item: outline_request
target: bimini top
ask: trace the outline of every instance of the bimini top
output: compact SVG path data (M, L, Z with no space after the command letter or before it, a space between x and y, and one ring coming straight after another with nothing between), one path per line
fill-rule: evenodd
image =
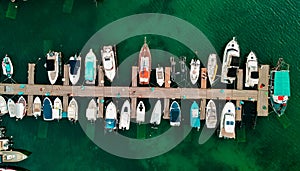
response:
M277 71L276 73L275 71L274 86L274 95L277 96L290 96L290 84L289 71Z

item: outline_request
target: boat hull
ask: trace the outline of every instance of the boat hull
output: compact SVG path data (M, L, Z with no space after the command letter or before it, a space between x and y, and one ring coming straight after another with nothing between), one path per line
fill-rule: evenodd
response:
M151 124L155 125L159 125L161 121L162 107L161 100L158 100L155 105L151 116L150 123Z
M137 106L136 112L137 110L136 118L136 122L140 124L141 123L145 122L145 106L143 102L144 101L140 101Z
M86 117L88 121L92 122L92 123L96 121L97 117L97 113L98 109L97 110L97 105L94 99L91 99L91 100L88 105L88 108L86 110Z
M215 128L217 124L217 117L216 106L214 102L215 101L210 100L207 105L206 108L206 124L207 128Z
M151 55L150 50L146 42L146 37L144 43L144 44L141 49L139 55L139 62L138 60L139 68L139 83L142 85L148 85L150 81L151 69Z
M190 111L190 125L193 129L194 128L200 129L200 112L198 104L194 101L191 106Z
M113 46L103 46L102 50L101 51L102 61L105 74L105 75L111 83L112 82L116 74L116 68L115 57L115 53L113 49Z
M253 87L258 84L259 79L258 78L258 64L256 56L254 53L254 52L251 51L247 57L246 66L246 70L245 87Z
M96 74L96 56L91 48L90 50L87 54L85 60L85 80L87 84L95 84Z
M57 80L59 73L59 64L61 61L61 53L57 52L52 52L54 51L47 53L47 62L46 66L48 75L48 78L51 84L54 85Z
M46 121L52 121L53 119L52 108L52 104L51 100L47 97L46 97L43 102L43 119Z
M224 107L222 111L221 117L220 128L219 138L231 138L235 139L235 105L231 102L227 102Z
M33 109L32 113L33 111L33 116L37 118L37 117L41 116L41 108L42 106L40 98L38 96L36 97L35 97L33 105Z
M170 107L170 126L180 126L181 118L181 112L180 107L178 103L179 102L173 101Z
M81 58L79 55L78 58L75 54L75 57L70 57L69 62L70 63L69 70L69 75L70 83L71 81L72 85L74 85L79 81L81 68Z
M112 102L110 102L106 108L105 115L105 129L109 130L112 131L110 130L115 130L117 129L116 124L117 126L117 113L115 104Z
M214 84L217 73L218 68L217 59L217 55L215 54L210 54L208 58L207 71L208 77L211 85L213 85Z
M119 129L124 129L129 130L130 126L130 111L131 113L130 107L130 103L127 99L122 106L121 111L119 126Z
M78 119L78 104L75 98L72 98L72 99L69 104L68 107L67 111L68 115L68 119L71 121L72 121L76 122Z
M191 66L190 73L190 79L192 83L192 84L196 84L199 78L200 66L200 60L196 60L192 59L190 65Z

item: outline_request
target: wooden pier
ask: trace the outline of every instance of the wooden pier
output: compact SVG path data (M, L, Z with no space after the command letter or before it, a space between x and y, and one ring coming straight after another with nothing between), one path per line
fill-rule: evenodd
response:
M34 96L44 96L46 95L63 97L63 110L67 112L68 100L69 96L82 97L91 97L98 98L98 103L99 109L98 118L103 118L103 103L104 97L131 98L131 118L136 118L136 112L137 98L147 98L164 99L164 112L163 119L169 119L169 107L170 99L190 99L197 100L200 104L201 111L200 115L201 119L205 119L205 115L206 99L231 100L236 100L236 105L237 109L236 120L241 121L241 110L242 108L241 101L257 101L257 108L258 116L268 116L268 89L269 69L269 65L262 65L259 71L259 80L258 90L243 90L243 69L238 69L237 89L207 89L206 87L198 88L170 88L170 67L165 67L165 87L157 87L154 89L147 87L137 87L138 67L134 66L132 68L132 80L131 87L117 86L111 86L107 87L103 85L104 75L103 70L99 65L98 72L99 86L85 86L84 90L81 86L70 86L66 80L68 77L68 65L65 65L64 76L65 80L63 85L52 85L34 84L34 72L35 64L28 64L28 84L25 85L21 84L16 84L0 83L0 94L15 95L21 93L28 96L28 116L32 115L32 102Z

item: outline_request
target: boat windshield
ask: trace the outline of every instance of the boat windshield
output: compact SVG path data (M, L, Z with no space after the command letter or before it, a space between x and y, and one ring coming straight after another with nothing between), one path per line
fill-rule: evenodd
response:
M230 66L232 66L239 67L240 59L240 57L232 56L231 58L231 62Z
M80 67L80 61L78 60L70 60L69 65L70 63L70 72L72 75L76 75Z
M51 60L47 60L46 63L46 70L49 71L54 71L55 69L55 60L53 59L49 59Z
M171 112L170 120L171 122L175 122L179 121L180 117L179 119L180 114L180 110L178 109L172 109Z
M252 72L251 74L251 78L256 79L260 78L259 77L259 73L257 72Z

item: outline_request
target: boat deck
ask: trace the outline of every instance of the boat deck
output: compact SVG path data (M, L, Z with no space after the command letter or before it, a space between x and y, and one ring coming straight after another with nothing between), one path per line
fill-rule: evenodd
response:
M235 132L231 133L229 133L225 132L225 129L223 128L220 130L223 137L226 138L234 138L235 139L236 135L235 137Z

